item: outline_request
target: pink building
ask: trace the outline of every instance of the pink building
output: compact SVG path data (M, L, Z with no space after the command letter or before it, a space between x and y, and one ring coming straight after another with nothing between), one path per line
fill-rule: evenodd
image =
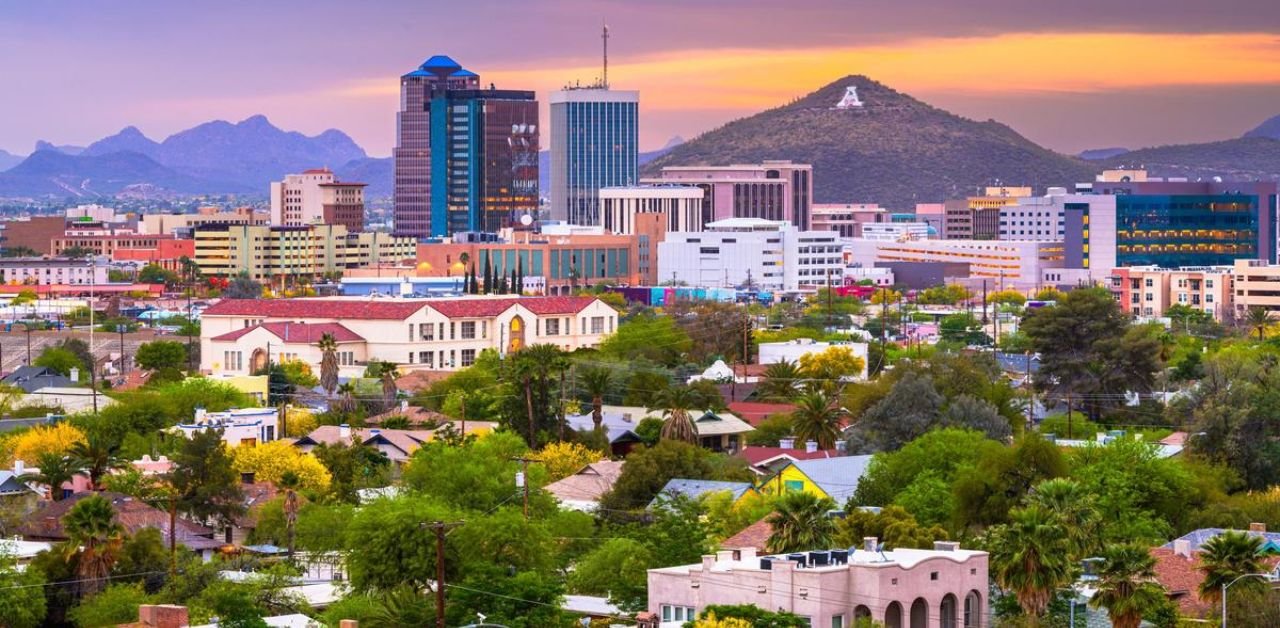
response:
M702 223L706 223L729 218L758 218L777 221L788 221L803 231L811 229L811 213L813 193L812 165L796 164L788 160L766 160L759 164L719 166L664 167L660 178L641 180L646 184L673 184L693 185L703 189Z
M975 628L985 625L988 578L988 553L961 549L958 543L937 542L933 550L903 549L875 552L876 538L867 538L863 549L818 551L758 558L754 549L743 549L737 561L732 551L722 551L713 556L704 556L701 564L654 569L648 571L648 611L657 616L660 627L676 627L694 618L708 605L754 605L764 609L789 611L807 618L814 627L847 628L864 616L891 628Z

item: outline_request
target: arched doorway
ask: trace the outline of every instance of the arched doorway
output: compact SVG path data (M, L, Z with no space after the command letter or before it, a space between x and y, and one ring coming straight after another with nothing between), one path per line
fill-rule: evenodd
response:
M957 628L957 600L956 595L948 593L943 599L940 608L940 622L941 628Z
M972 590L965 596L964 605L963 628L980 628L982 611L981 594L976 590Z
M871 611L866 605L857 605L854 610L853 619L856 626L860 620L865 619L869 621L871 618Z
M916 598L911 607L910 614L910 628L928 628L928 603L922 598Z
M269 358L266 351L262 348L258 348L253 351L250 362L250 373L255 373L259 372L267 367Z
M521 316L514 316L509 323L509 340L507 352L512 353L519 351L525 346L525 323Z
M903 612L901 604L895 601L890 603L885 612L885 617L884 624L886 628L902 628L902 618Z

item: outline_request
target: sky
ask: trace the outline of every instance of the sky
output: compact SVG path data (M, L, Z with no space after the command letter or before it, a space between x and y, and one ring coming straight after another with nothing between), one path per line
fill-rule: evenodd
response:
M368 0L361 2L322 0L65 0L57 2L0 1L0 150L28 154L37 140L84 145L133 124L154 140L212 119L237 121L261 112L279 127L315 134L334 127L347 132L373 156L389 155L394 142L399 77L433 54L447 54L500 88L537 90L545 111L546 92L575 81L590 82L600 75L600 26L610 26L610 82L614 88L641 91L641 148L647 150L793 99L846 76L860 73L949 111L979 120L995 119L1062 153L1111 146L1131 147L1231 139L1280 112L1280 3L1275 0L1070 0L645 0Z

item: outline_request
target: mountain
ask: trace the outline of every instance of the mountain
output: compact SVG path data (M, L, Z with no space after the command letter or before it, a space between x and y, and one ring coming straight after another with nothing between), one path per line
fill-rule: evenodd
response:
M0 174L0 197L40 197L44 196L90 198L103 196L128 195L149 197L177 194L199 194L213 192L242 192L249 191L234 184L210 182L176 172L139 153L117 152L104 155L68 155L56 150L42 150L34 153L18 165Z
M334 168L335 174L340 181L361 182L368 184L365 190L365 198L389 197L393 195L394 161L392 157L380 158L364 157L347 162L339 167Z
M78 155L85 150L85 147L72 145L55 145L44 140L37 140L33 153L41 151L51 151L58 152L69 155Z
M0 173L18 164L26 158L22 156L12 154L0 148Z
M146 137L140 130L133 126L128 126L116 134L97 141L89 145L81 154L89 156L102 155L118 152L132 152L148 156L154 160L158 157L160 144Z
M677 147L645 167L645 175L657 175L663 166L753 163L768 159L786 159L814 166L814 200L818 202L876 202L893 209L910 209L918 202L934 202L971 193L980 186L998 181L1042 187L1093 180L1095 165L1042 148L1006 126L992 120L977 122L938 109L863 76L847 76L786 105L726 124ZM838 110L834 107L845 95L847 87L855 87L864 106Z
M1280 140L1280 115L1276 115L1265 121L1257 127L1245 133L1243 137L1260 137Z
M1092 161L1109 159L1110 158L1130 151L1128 148L1112 147L1111 148L1089 149L1081 152L1076 156L1082 159Z
M1220 176L1228 180L1280 180L1280 140L1259 136L1247 136L1241 138L1207 143L1161 146L1130 151L1113 157L1103 162L1109 167L1139 167L1147 169L1152 176L1165 177L1208 178Z
M684 139L679 136L672 136L663 147L652 151L644 152L639 152L637 161L639 166L643 166L652 161L664 156L669 153L674 149L684 143Z

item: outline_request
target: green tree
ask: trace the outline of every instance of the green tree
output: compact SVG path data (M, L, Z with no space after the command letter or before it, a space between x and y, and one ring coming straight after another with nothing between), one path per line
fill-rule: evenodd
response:
M835 523L834 542L840 546L860 546L866 537L875 537L883 541L886 548L892 549L899 548L932 549L935 541L947 540L948 536L946 531L939 525L923 526L907 510L899 506L890 506L874 512L859 508L849 508L846 516Z
M30 481L48 486L53 500L57 501L63 498L63 484L71 481L80 470L77 461L72 457L51 452L41 453L37 461L38 472L26 476Z
M447 624L457 626L476 620L478 612L486 615L486 621L514 628L532 628L565 626L573 622L562 609L564 590L560 580L529 572L522 572L510 575L491 565L484 573L469 574L459 585L448 589Z
M227 286L222 293L223 297L231 299L262 299L263 287L259 282L253 280L247 272L242 272L230 280Z
M44 573L38 568L30 567L24 570L19 570L16 561L12 555L0 552L0 618L4 618L5 625L11 628L37 628L42 625L46 616L47 606L44 590L46 583Z
M1023 612L1035 620L1044 615L1055 590L1069 584L1073 578L1072 565L1068 557L1065 533L1057 516L1036 505L1010 512L1010 522L992 530L990 544L990 565L993 578L998 586L1014 595Z
M502 379L514 393L506 397L502 419L505 425L513 431L523 435L530 448L536 448L539 443L550 441L548 435L562 432L563 428L559 415L559 377L568 365L564 352L558 346L547 344L538 344L526 347L507 357L502 370Z
M126 463L118 457L119 446L110 442L107 436L97 430L90 430L84 440L74 443L69 453L76 466L84 471L88 475L92 490L100 490L103 477L110 471L120 468Z
M390 461L387 456L375 448L361 442L339 443L322 443L311 452L331 473L330 491L335 498L346 503L355 504L359 502L357 490L385 485L389 481Z
M1215 605L1220 603L1222 587L1244 575L1260 573L1264 567L1261 558L1262 538L1238 531L1226 530L1214 537L1202 545L1200 556L1200 570L1205 574L1199 588L1199 594L1202 599ZM1233 592L1243 589L1260 589L1265 583L1258 578L1243 578L1232 587Z
M1269 313L1266 309L1259 307L1250 307L1247 312L1244 323L1252 330L1257 331L1259 343L1264 341L1266 332L1272 321Z
M972 314L966 312L947 316L942 319L939 328L940 337L944 340L967 345L985 345L991 341L991 337L983 331L981 322Z
M155 340L140 345L135 356L135 360L139 367L152 372L170 369L183 369L186 365L187 354L185 344L175 341Z
M56 346L50 346L43 349L34 361L33 365L48 368L64 376L70 376L72 369L77 369L79 373L87 375L86 365L72 352L68 349Z
M762 400L778 402L788 402L798 394L799 385L803 377L802 373L795 362L784 360L767 365L763 374L763 379L757 387L756 396Z
M656 409L661 409L664 416L664 422L661 434L662 439L679 441L696 444L698 440L698 435L696 427L690 414L690 410L695 410L696 400L692 390L686 386L677 386L665 390L655 397Z
M811 628L812 624L809 619L784 610L772 611L766 610L752 604L734 605L716 605L712 604L703 608L699 616L699 620L706 620L713 617L719 621L734 619L747 621L751 628ZM703 625L699 622L696 626Z
M647 570L655 560L645 544L631 538L621 537L606 540L596 549L583 557L575 566L570 582L574 592L589 595L608 596L609 601L628 613L645 609L647 602Z
M213 523L223 526L232 524L236 518L244 512L243 495L239 485L239 476L234 467L232 458L222 440L221 430L197 430L186 440L172 458L173 468L169 475L169 481L177 495L179 511L189 514L196 521Z
M886 506L894 502L900 494L909 488L922 473L934 472L950 485L960 470L973 467L982 458L1005 449L976 431L951 428L933 430L912 441L898 451L876 453L859 483L852 502L853 506Z
M940 424L941 412L945 399L938 393L929 375L906 374L894 384L888 395L865 412L849 432L849 451L859 453L870 453L895 450Z
M324 333L318 342L318 347L322 353L322 359L320 365L320 385L331 397L338 384L338 366L336 337L329 333Z
M611 490L600 500L603 509L621 511L646 507L671 478L743 480L748 476L732 473L723 473L715 461L716 454L686 442L664 439L652 447L638 447L631 452L618 479Z
M616 332L605 339L599 349L602 355L625 361L642 359L673 367L685 361L687 354L691 351L693 344L687 333L678 326L672 317L646 313L634 317L619 326Z
M163 284L167 286L175 286L179 284L181 280L178 273L163 268L154 264L149 264L141 269L138 273L137 280L141 283Z
M124 624L130 624L138 620L138 609L140 605L148 603L150 598L140 583L112 584L96 595L83 601L80 605L71 610L69 615L76 625L87 628L112 627Z
M985 453L974 466L962 469L957 473L954 485L955 505L953 524L954 529L980 528L1006 521L1010 512L1032 488L1043 480L1067 475L1068 466L1058 446L1032 433L1018 438L1011 447L1000 447Z
M1080 483L1068 478L1052 478L1039 483L1027 497L1026 504L1039 507L1057 516L1065 534L1071 560L1077 562L1094 555L1100 545L1103 523L1094 495Z
M755 430L747 434L747 441L749 445L775 447L779 445L780 439L790 437L793 431L792 415L788 413L778 413L767 417L755 426Z
M521 465L515 458L525 457L530 451L519 436L510 432L496 432L481 439L454 445L438 440L426 443L414 453L403 473L403 484L414 492L435 498L439 502L457 508L484 510L494 508L510 500L515 490L514 478ZM532 488L544 484L545 472L538 464L529 468L528 482ZM534 491L531 502L536 508L546 498Z
M602 409L605 395L610 392L613 382L613 371L606 367L589 367L582 371L580 378L584 391L591 399L592 409L592 418L596 430L601 430L603 418Z
M1115 628L1138 628L1144 618L1162 605L1166 595L1164 590L1155 580L1155 559L1144 544L1112 545L1104 550L1103 561L1096 586L1097 591L1090 601L1090 605L1096 608L1105 608Z
M797 408L791 415L794 435L799 442L815 441L821 450L833 449L840 435L844 414L838 407L838 400L830 396L821 389L816 389L800 395L795 401Z
M435 580L436 542L433 534L422 528L424 522L458 520L457 512L430 498L411 496L397 499L377 500L355 512L347 532L349 551L347 565L352 586L356 591L389 590L404 584L423 591ZM459 554L455 543L446 543L446 578L456 577Z
M80 500L64 515L62 523L67 539L65 549L68 559L75 558L81 595L88 596L100 591L118 558L123 538L123 528L116 519L116 514L110 500L97 495L93 495Z
M112 578L114 583L129 582L136 582L141 584L147 593L156 593L165 585L170 562L169 550L159 528L148 527L141 529L123 541L117 561L114 568Z
M1119 438L1105 445L1093 444L1071 451L1068 458L1072 467L1071 476L1080 482L1083 493L1095 496L1099 512L1106 513L1108 524L1099 530L1102 540L1109 542L1146 541L1154 544L1171 536L1174 530L1183 528L1190 508L1203 503L1203 497L1196 491L1186 467L1177 460L1160 458L1153 444L1131 438Z
M770 553L785 553L830 547L834 529L834 524L828 513L838 508L830 498L817 496L807 491L794 491L782 496L775 504L775 510L767 519L772 529L766 544Z

